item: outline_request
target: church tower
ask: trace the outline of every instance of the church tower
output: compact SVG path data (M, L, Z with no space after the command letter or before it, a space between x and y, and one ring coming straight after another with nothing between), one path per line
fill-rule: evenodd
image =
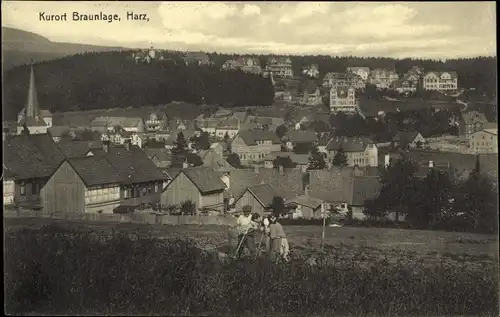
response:
M22 134L23 130L27 128L30 134L47 134L47 124L42 118L39 106L37 93L35 83L34 71L33 66L31 66L30 73L30 78L27 99L24 109L24 114L21 116L17 126L17 134Z

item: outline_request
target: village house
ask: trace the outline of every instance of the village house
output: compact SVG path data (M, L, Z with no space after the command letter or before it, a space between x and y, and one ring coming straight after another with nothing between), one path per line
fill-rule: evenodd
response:
M378 172L376 168L371 168L345 167L343 168L333 167L329 170L313 170L309 171L309 180L310 184L309 189L309 196L324 201L326 204L325 209L337 208L341 212L341 216L347 216L347 212L351 210L353 219L364 219L363 213L365 202L376 198L377 197L381 187L377 174Z
M120 189L120 185L123 179L110 162L103 156L88 156L86 157L66 159L51 176L47 183L41 190L41 200L43 207L44 213L80 213L84 212L95 213L113 213L113 209L119 206L121 200Z
M322 200L310 196L307 188L306 194L298 196L287 201L287 207L291 209L292 218L297 219L297 218L310 219L322 219L324 215L322 213L322 209L321 209L323 202Z
M352 88L359 89L365 87L365 83L362 78L358 75L354 73L350 72L344 73L337 73L331 72L327 73L323 79L323 87L328 88Z
M240 123L238 119L227 119L225 120L221 120L218 124L216 128L215 135L218 139L224 139L226 135L227 134L229 138L232 138L237 134L240 129Z
M91 131L97 131L101 133L112 131L118 127L122 128L124 131L131 132L143 133L145 125L143 119L139 117L102 117L97 117L91 121Z
M72 158L85 157L89 153L91 153L93 149L98 149L102 148L102 141L85 141L63 140L57 144L60 150L63 154L65 158Z
M213 62L212 62L207 54L203 52L187 52L184 56L184 61L186 66L190 65L207 66L213 65Z
M249 118L248 112L244 111L235 111L231 114L231 118L234 119L236 119L240 121L242 123L246 123Z
M221 70L226 71L228 71L233 70L231 71L242 69L240 68L244 65L243 64L241 59L235 59L237 60L231 59L233 60L229 60L225 61L221 67Z
M52 126L52 115L49 110L44 110L40 109L38 100L37 89L36 91L34 72L33 65L30 68L30 77L28 90L26 103L24 108L20 111L18 115L17 126L17 134L20 135L26 127L30 134L46 134L48 129Z
M168 124L169 120L167 116L165 114L161 115L155 113L151 113L147 120L145 122L145 131L148 132L157 132L162 131L168 128Z
M294 168L284 168L282 167L269 169L256 167L253 169L235 169L226 174L224 181L227 187L227 195L235 200L243 195L247 187L249 187L266 184L270 185L276 192L278 196L286 200L296 197L296 196L304 194L304 174L301 170Z
M318 138L314 132L308 131L293 130L287 132L283 139L285 145L288 150L293 151L297 149L297 147L310 148L317 144Z
M4 168L3 178L4 184L4 205L12 205L23 208L32 209L37 209L41 208L40 201L40 191L47 181L52 173L56 170L58 166L64 159L64 155L56 144L48 134L34 134L30 135L11 136L4 140L4 160L3 164Z
M417 131L400 131L393 137L392 142L393 146L398 147L402 149L409 149L422 148L426 143L426 141L421 134Z
M294 76L293 74L292 63L291 59L288 57L271 57L268 61L266 69L266 71L270 72L273 76L277 77L286 78L293 78Z
M226 147L222 144L217 142L210 144L210 149L221 156L223 155L225 148Z
M273 187L268 184L264 184L248 187L241 196L242 197L237 198L235 204L235 210L242 210L243 206L248 205L252 206L252 213L257 213L261 215L266 215L272 212L272 204L274 197L278 197L279 195L274 189Z
M315 81L311 80L307 80L301 84L301 87L299 88L302 92L302 97L299 102L304 105L313 106L322 104L322 98L319 86L317 85Z
M152 45L150 48L151 49L147 49L132 53L132 59L133 59L135 63L151 63L156 57L156 52Z
M219 124L220 120L214 119L201 119L203 120L198 120L197 123L198 128L202 130L203 132L207 132L210 136L216 136L216 130Z
M498 138L497 127L492 128L484 128L483 130L477 131L471 134L469 141L469 145L470 149L476 153L498 153Z
M370 74L370 68L368 67L348 67L347 70L348 73L353 73L357 75L366 83Z
M320 72L319 73L319 68L317 64L306 65L302 70L302 74L304 77L311 78L319 78Z
M240 70L247 73L257 74L261 75L262 71L258 58L250 57L242 57L235 60L229 60L225 62L222 66L222 70Z
M181 205L183 202L190 201L194 204L197 211L202 210L220 212L224 212L224 194L226 187L219 173L210 168L204 167L192 167L182 169L172 180L163 191L161 195L161 205Z
M474 133L482 130L484 125L488 123L485 114L477 111L473 110L474 111L462 112L459 121L459 135L465 137L466 140L469 140L470 136Z
M399 79L399 75L393 70L388 69L384 69L378 68L379 69L375 69L371 70L369 77L369 82L373 85L380 89L386 89L390 88L391 84L395 81Z
M232 152L238 155L242 164L247 164L262 161L269 153L273 152L280 151L281 147L281 142L274 132L262 130L248 130L244 131L240 131L231 142L231 146Z
M67 136L71 138L75 138L76 136L75 132L71 130L69 126L53 126L48 129L47 133L51 136L54 142L59 143L62 137Z
M290 158L293 164L296 164L296 168L302 171L302 172L306 172L308 167L309 161L309 154L299 154L291 152L283 152L272 152L267 156L265 157L264 162L264 168L277 168L274 166L274 162L278 157L283 158Z
M147 196L155 193L159 193L165 181L165 179L153 162L142 149L137 146L132 145L129 140L122 145L116 145L112 144L108 141L102 141L102 147L89 150L88 156L104 156L113 166L124 180L121 184L121 197L126 199Z
M411 80L407 78L402 79L394 81L391 85L390 88L400 93L414 92L417 91L418 84L416 84Z
M347 162L349 166L371 166L373 167L378 166L378 149L375 143L371 140L367 138L353 137L335 137L330 140L326 147L329 159L333 159L336 153L342 148L347 158Z
M186 141L188 149L192 149L192 138L201 134L194 130L175 130L177 131L173 131L165 141L165 148L171 150L175 145L177 141L179 134L181 131L183 136Z
M443 91L454 90L458 90L458 77L456 71L452 71L448 72L427 72L423 77L423 88L426 90Z
M112 131L105 133L101 134L101 141L109 141L114 144L123 144L126 142L130 141L132 145L135 145L142 148L145 140L143 133L132 132L126 131L119 126Z
M162 168L166 168L170 166L172 162L172 157L171 153L168 149L162 148L148 148L143 150L146 154L157 167Z
M358 112L358 108L357 101L355 97L355 89L351 87L352 88L330 88L330 108L332 113L338 113L340 112L348 114L353 114Z
M230 171L236 169L232 166L231 166L219 151L211 148L212 149L204 150L200 151L199 155L203 162L203 166L211 168L218 172L225 172Z

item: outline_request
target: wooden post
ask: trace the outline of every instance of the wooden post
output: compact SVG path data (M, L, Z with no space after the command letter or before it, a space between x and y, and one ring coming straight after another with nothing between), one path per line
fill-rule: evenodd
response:
M321 247L321 251L323 254L324 247L325 233L326 219L324 203L322 203L321 206L321 213L323 218L322 233Z

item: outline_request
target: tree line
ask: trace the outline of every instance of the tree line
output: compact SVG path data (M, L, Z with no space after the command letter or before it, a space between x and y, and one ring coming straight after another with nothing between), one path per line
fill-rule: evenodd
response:
M226 107L241 106L268 106L273 103L274 91L271 81L258 75L249 74L239 71L222 71L216 67L200 67L196 65L186 66L178 54L173 58L168 58L164 61L154 61L150 63L135 63L131 57L131 52L104 52L100 53L87 53L39 63L35 65L35 78L39 101L42 108L52 112L135 107L164 104L174 101L182 101L195 104L212 104ZM12 120L24 106L29 82L29 66L25 65L11 69L4 75L4 115Z
M403 215L406 221L416 228L435 229L444 229L462 231L471 231L489 233L496 232L498 221L498 190L494 182L481 172L480 165L478 160L475 168L467 179L462 181L455 181L449 172L431 168L425 177L420 177L418 165L406 157L392 162L387 168L381 171L380 175L381 189L378 197L365 203L364 213L371 219L385 216L390 212L394 212L396 221L400 220Z

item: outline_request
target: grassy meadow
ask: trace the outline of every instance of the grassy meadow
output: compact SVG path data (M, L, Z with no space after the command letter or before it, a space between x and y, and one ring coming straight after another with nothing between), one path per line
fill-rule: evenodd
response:
M275 266L266 260L220 262L216 253L203 251L199 247L218 247L219 251L231 252L228 229L220 226L159 226L128 224L71 223L46 219L26 219L5 219L5 268L6 312L17 314L105 314L232 315L259 316L263 314L314 316L320 315L339 316L389 316L498 315L498 245L496 236L448 232L352 227L326 228L325 254L320 254L321 226L285 226L292 253L292 261Z

